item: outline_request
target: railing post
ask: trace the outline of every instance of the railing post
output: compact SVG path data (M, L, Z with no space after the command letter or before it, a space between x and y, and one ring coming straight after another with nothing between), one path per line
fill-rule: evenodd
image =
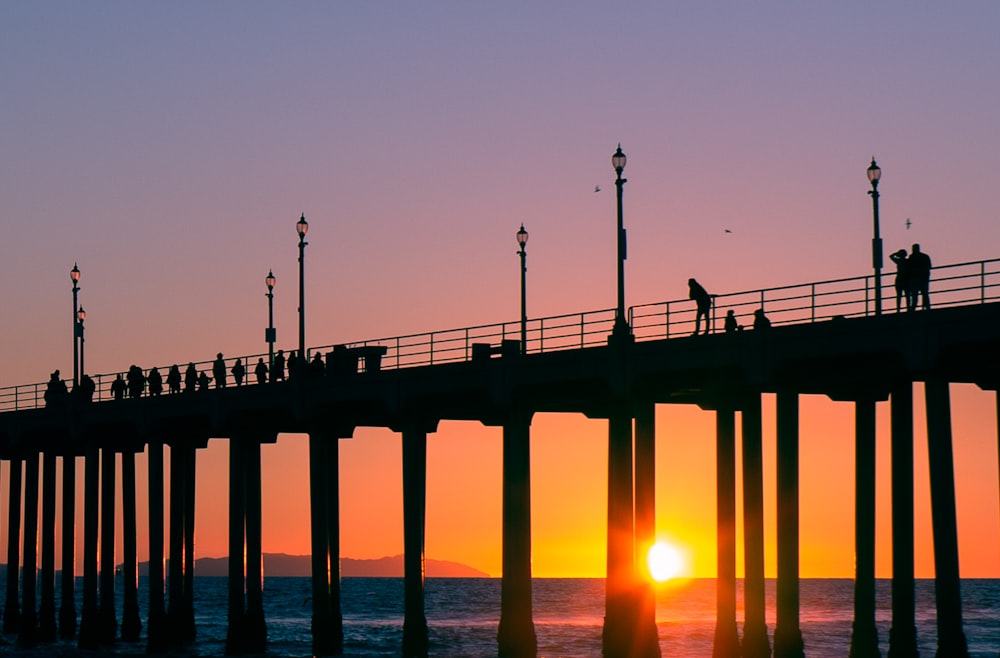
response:
M865 283L865 316L869 315L869 306L870 302L869 295L869 283L867 275L864 279Z
M429 343L429 357L430 361L429 365L433 365L434 351L434 336L433 332L428 335L430 336Z
M981 297L980 302L985 304L985 289L986 285L985 280L985 261L980 261L980 277L981 281L980 286Z
M469 330L467 327L465 330L465 341L464 360L467 361L469 360Z
M400 367L400 340L398 336L396 339L396 368L399 369Z
M811 322L815 322L816 301L815 300L815 282L811 286Z
M669 339L670 335L670 303L666 301L665 306L665 339Z

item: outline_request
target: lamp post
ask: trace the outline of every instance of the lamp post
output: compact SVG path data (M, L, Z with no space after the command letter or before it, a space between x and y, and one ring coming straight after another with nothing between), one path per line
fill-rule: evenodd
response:
M86 318L86 313L83 307L81 305L76 313L76 317L78 322L77 326L79 333L79 375L85 375L84 358L84 322Z
M612 157L612 164L617 176L615 183L617 190L617 301L615 321L613 335L618 336L628 336L631 332L625 317L624 268L624 262L627 257L626 235L623 223L623 187L627 180L621 177L626 164L626 157L619 142L618 148Z
M873 189L867 193L872 197L873 211L873 225L872 258L874 273L875 310L875 315L881 315L882 305L881 271L883 263L882 241L880 236L879 215L879 198L878 185L881 174L881 170L873 157L867 171L867 177Z
M304 281L304 257L305 247L308 243L304 240L308 230L308 224L303 214L296 224L296 228L299 238L299 329L299 359L305 359L305 304Z
M73 382L74 392L79 383L79 365L78 342L80 335L80 326L78 322L77 315L78 292L79 288L78 283L80 279L81 273L75 262L74 266L70 273L72 284L73 282L72 293L73 303L72 307L73 317Z
M528 232L525 230L523 222L516 234L516 240L520 247L519 253L521 264L521 351L523 355L527 352L527 325L526 302L526 244L528 241Z
M273 321L273 290L276 280L271 269L265 280L266 286L268 291L265 296L268 298L268 327L265 333L265 340L268 344L268 348L269 360L268 364L269 370L273 368L274 358L274 345L276 338L276 333Z

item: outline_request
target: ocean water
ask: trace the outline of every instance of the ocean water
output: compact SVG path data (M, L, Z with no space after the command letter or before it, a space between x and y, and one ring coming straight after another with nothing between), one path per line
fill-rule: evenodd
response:
M439 579L426 580L425 608L429 629L430 655L450 658L495 656L500 594L499 579ZM605 584L602 579L534 579L533 604L539 658L600 657ZM403 618L403 580L396 578L349 578L342 581L345 657L399 656ZM658 592L657 619L662 655L678 658L704 658L711 655L715 621L715 580L697 579L661 587ZM801 581L801 623L806 655L812 658L846 658L849 648L853 608L853 583L846 579L810 579ZM269 639L266 655L273 658L311 656L309 578L266 578L264 597ZM971 655L976 658L995 658L1000 650L1000 580L963 580L963 617ZM223 655L226 632L226 579L201 577L195 581L197 641L181 650L180 655ZM113 648L98 652L77 650L71 642L21 649L12 635L0 638L0 652L27 658L39 656L124 656L144 654L144 644L119 643ZM918 580L916 617L920 655L933 656L937 647L933 580ZM891 581L881 579L877 584L877 623L883 655L887 655L891 599ZM768 631L774 633L774 581L768 580ZM145 612L145 586L140 584L140 604Z

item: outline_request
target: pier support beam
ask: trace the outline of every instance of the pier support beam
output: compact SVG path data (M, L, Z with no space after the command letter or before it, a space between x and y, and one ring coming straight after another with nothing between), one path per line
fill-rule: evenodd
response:
M714 638L712 658L740 658L741 651L736 618L736 493L735 414L732 408L721 408L716 411L717 465L717 620Z
M609 418L608 467L608 498L606 599L602 646L603 655L607 658L633 656L637 620L636 587L634 556L633 452L633 421L630 405L620 402L615 404Z
M11 457L10 462L9 493L8 506L8 531L6 585L6 599L4 608L3 627L3 632L7 634L17 632L20 616L19 595L20 555L22 472L23 466L21 457Z
M168 645L164 599L164 478L163 443L158 440L151 440L148 445L149 569L149 610L147 622L147 653L153 653L165 650Z
M54 642L58 634L56 619L55 594L55 543L56 515L56 478L57 474L56 461L57 457L54 451L48 450L42 454L42 512L39 622L38 639L42 642Z
M874 398L855 401L855 442L856 464L855 489L855 552L854 617L849 658L881 658L875 616L875 553L876 469L876 402Z
M637 655L658 658L660 654L658 631L656 623L656 588L649 574L648 563L649 552L656 540L655 493L655 403L649 402L637 404L634 413L634 497L635 513L634 562L637 580L636 595L637 612L635 645Z
M511 413L503 426L503 499L501 610L498 632L498 654L503 658L534 658L538 652L532 611L531 556L530 438L531 413Z
M117 631L117 621L115 603L115 573L116 569L115 550L115 515L116 453L114 449L101 448L101 510L100 533L100 598L98 636L98 642L103 645L109 645L114 643Z
M403 500L404 526L404 593L403 658L426 658L428 654L428 630L424 605L424 595L426 479L426 432L424 427L409 425L403 428L402 440Z
M98 613L98 561L100 470L99 450L95 445L91 445L86 448L85 457L84 488L84 538L83 561L83 595L80 626L78 638L78 647L86 649L94 649L99 646Z
M245 556L244 552L246 507L244 453L240 444L234 437L229 439L229 549L228 572L228 627L225 651L226 655L237 655L247 653L246 644L245 573Z
M891 395L891 448L893 567L892 586L892 618L890 632L888 658L918 658L915 618L914 548L913 433L913 407L912 384L907 381L894 385Z
M925 388L929 458L933 540L934 546L936 607L937 611L937 656L953 658L967 658L969 654L962 622L962 607L959 564L949 387L947 381L935 377L927 380Z
M769 658L771 653L765 617L764 551L761 399L759 392L745 397L742 416L744 536L745 577L744 582L744 634L742 648L744 658Z
M121 639L130 642L139 641L142 625L139 614L138 595L137 532L136 515L135 453L127 448L122 454L122 472L123 558L122 572L123 580L123 613L121 629Z
M782 391L777 394L777 611L774 639L774 658L804 658L804 648L800 625L799 602L799 402L797 393Z
M340 597L339 569L340 565L339 546L339 439L335 436L323 435L314 431L309 433L310 505L312 571L312 651L314 656L337 656L343 653L343 633Z
M194 552L194 473L196 446L188 442L171 442L169 474L170 479L168 587L167 633L173 644L180 644L192 641L195 635L193 600Z
M61 600L59 612L59 636L64 639L72 639L76 633L75 578L75 555L76 455L68 451L62 458L63 474L62 505L62 552L61 559L60 594Z
M196 639L196 630L194 610L194 581L196 557L194 548L195 542L196 463L197 447L191 443L184 447L182 454L184 462L184 473L183 477L184 491L184 517L183 521L184 541L184 564L182 606L179 621L182 641L190 643Z
M22 597L21 616L18 631L18 641L23 644L32 644L37 641L38 621L36 606L37 560L39 481L39 452L31 452L25 457L24 498L23 559L21 593Z
M264 653L267 641L267 631L263 603L263 584L262 521L261 442L251 439L244 442L245 493L246 575L247 608L245 621L247 634L246 639L248 652L258 654Z

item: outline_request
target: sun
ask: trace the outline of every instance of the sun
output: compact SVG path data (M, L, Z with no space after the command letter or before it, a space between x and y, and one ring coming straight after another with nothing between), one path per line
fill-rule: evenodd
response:
M681 575L685 568L685 561L681 552L673 545L661 540L653 544L648 552L647 561L650 575L654 581L663 582Z

